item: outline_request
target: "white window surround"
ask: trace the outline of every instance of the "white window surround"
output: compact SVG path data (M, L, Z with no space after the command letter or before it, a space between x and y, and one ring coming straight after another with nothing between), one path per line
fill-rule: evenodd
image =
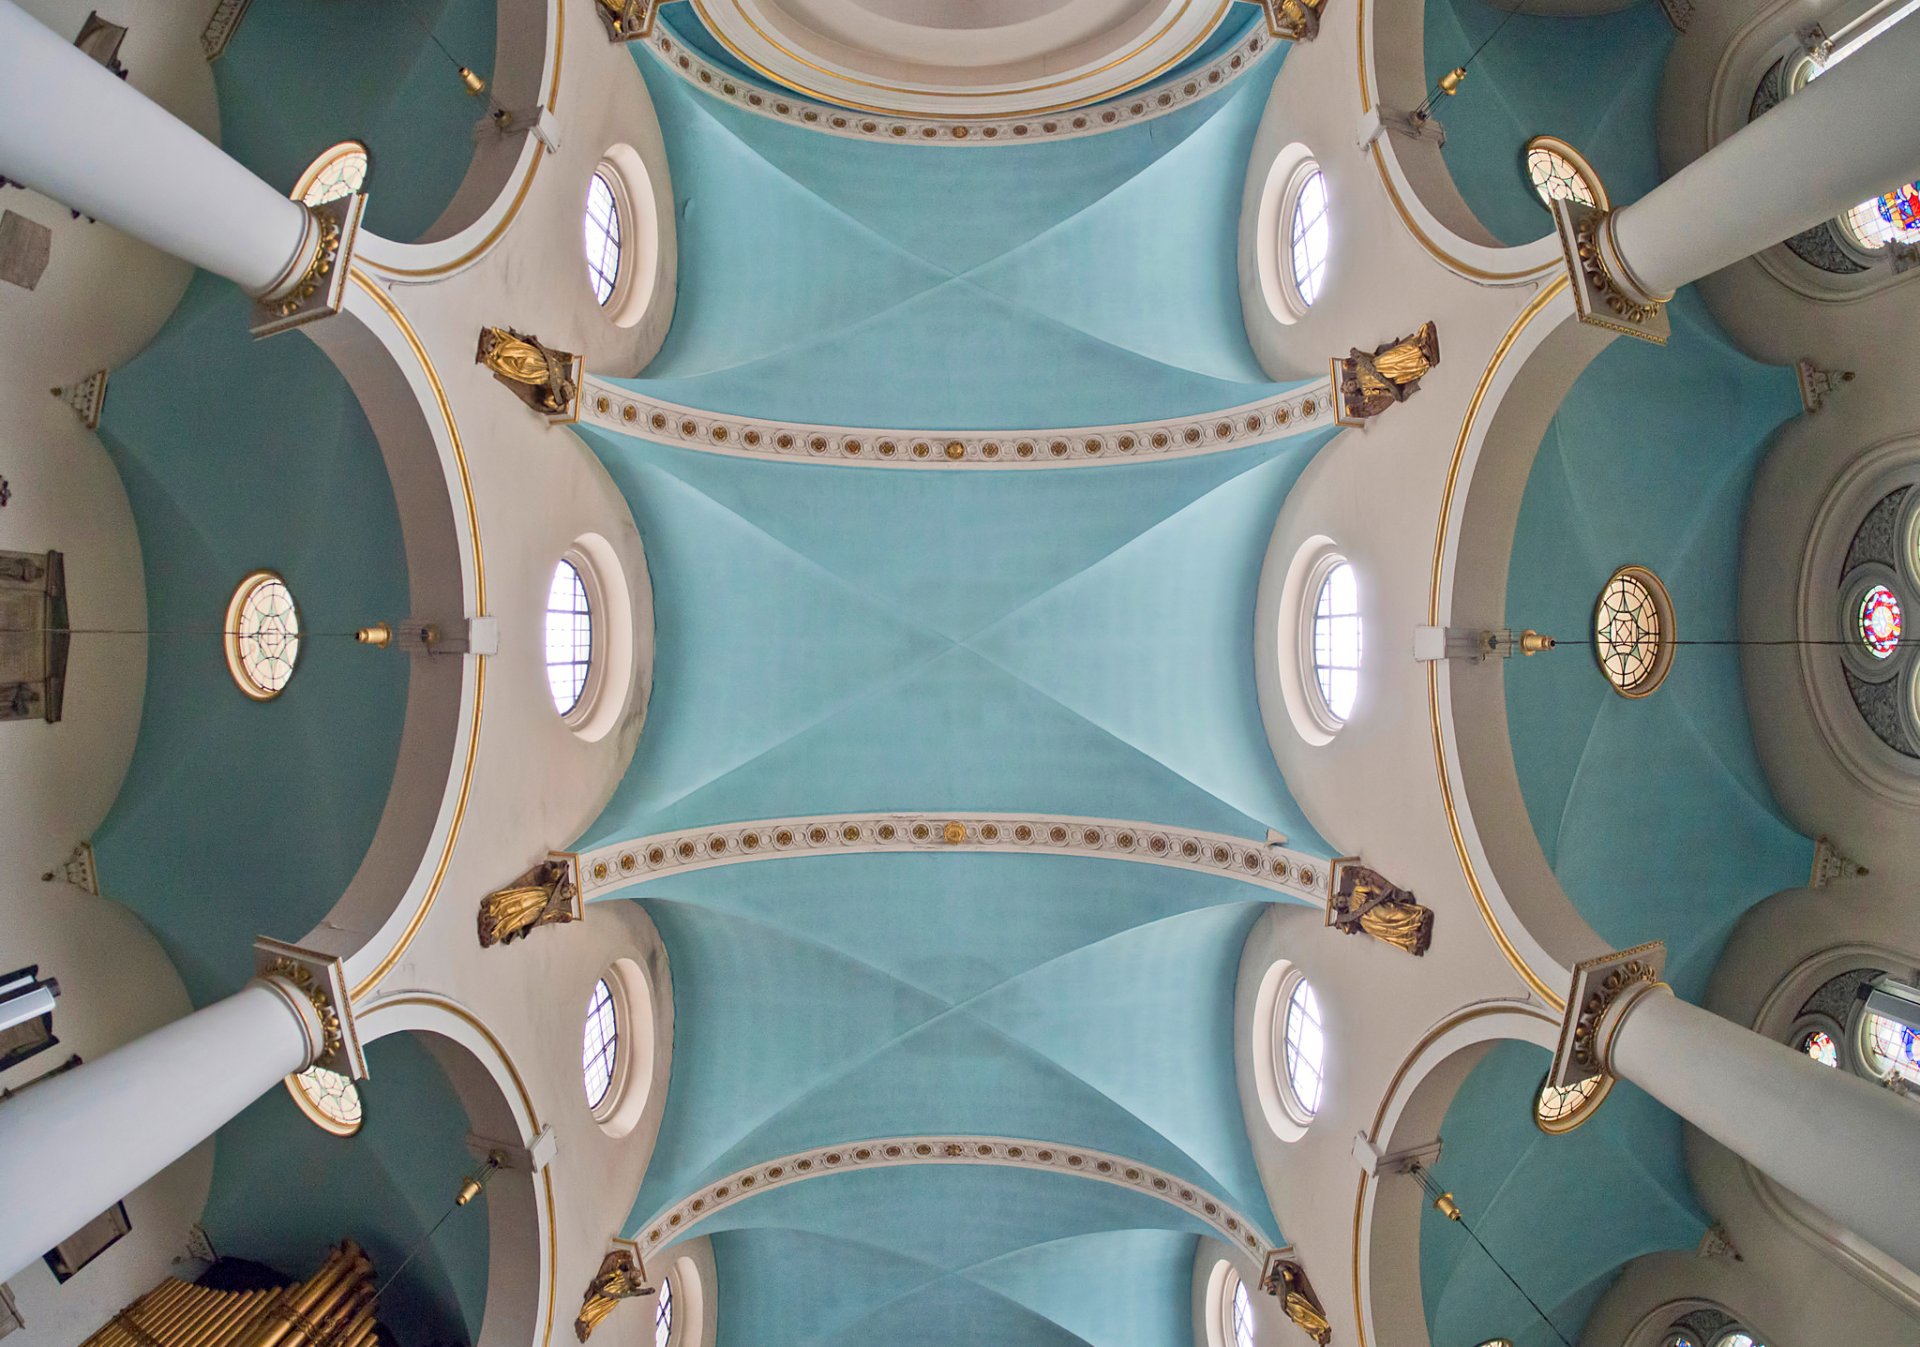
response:
M1252 1317L1249 1333L1241 1334L1236 1327L1236 1297L1245 1290L1245 1283L1239 1270L1227 1259L1216 1261L1208 1275L1202 1312L1204 1320L1205 1340L1199 1347L1256 1347L1260 1340L1258 1317ZM1248 1310L1257 1316L1252 1295L1248 1291Z
M609 146L594 171L611 187L620 226L620 262L612 292L604 304L595 305L616 327L629 328L638 324L652 305L659 261L659 220L651 178L638 152L625 143ZM591 278L587 277L588 297L593 298ZM586 196L581 197L584 214Z
M713 1334L707 1320L708 1295L698 1263L692 1256L682 1255L674 1259L663 1274L664 1279L670 1279L673 1295L671 1328L665 1347L702 1347L713 1340Z
M1255 248L1261 289L1269 311L1278 322L1289 326L1303 317L1310 306L1302 297L1292 273L1290 237L1291 223L1300 188L1318 166L1309 147L1296 141L1283 148L1272 161L1261 193Z
M1314 649L1315 619L1321 587L1335 567L1352 561L1327 536L1315 534L1300 545L1288 567L1280 591L1273 633L1262 639L1274 640L1278 658L1278 685L1289 717L1300 738L1317 747L1329 744L1347 722L1333 711L1321 689Z
M651 1092L657 1029L650 983L642 966L630 957L615 960L597 975L611 993L619 1034L610 1083L601 1101L590 1110L606 1135L618 1139L632 1132L647 1107ZM676 1316L686 1307L676 1303Z
M1296 1142L1305 1136L1315 1114L1305 1108L1295 1094L1285 1068L1285 1017L1295 988L1306 981L1305 972L1289 960L1277 960L1264 975L1254 1005L1251 1027L1254 1082L1264 1117L1271 1131L1284 1142Z
M616 550L602 535L590 533L577 537L560 558L575 568L584 587L592 617L591 650L586 680L576 704L561 716L562 722L585 742L597 742L610 732L628 705L633 680L635 631L632 593ZM538 647L545 652L544 629ZM543 588L542 622L546 614Z

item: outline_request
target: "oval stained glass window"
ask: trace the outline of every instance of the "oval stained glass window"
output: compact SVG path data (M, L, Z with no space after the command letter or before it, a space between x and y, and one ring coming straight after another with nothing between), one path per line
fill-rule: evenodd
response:
M1567 1086L1555 1086L1544 1080L1535 1099L1535 1122L1542 1131L1556 1135L1571 1131L1586 1121L1607 1095L1611 1087L1611 1078L1601 1075L1595 1075Z
M1671 666L1675 638L1672 608L1664 586L1654 574L1642 567L1628 565L1615 572L1606 583L1596 604L1594 623L1595 652L1604 676L1617 692L1629 697L1642 697L1652 692L1664 679Z
M1530 185L1542 203L1550 208L1553 201L1563 199L1605 210L1608 202L1590 168L1571 146L1555 137L1537 136L1527 142L1524 154L1525 171Z
M1888 586L1876 583L1861 596L1856 617L1857 632L1867 651L1877 659L1886 659L1895 654L1899 648L1902 629L1902 609L1898 598Z
M1838 1067L1838 1049L1834 1039L1827 1032L1816 1030L1806 1035L1801 1044L1801 1050L1809 1057L1823 1065L1831 1067Z
M340 1136L351 1136L359 1131L364 1119L363 1106L355 1083L344 1075L320 1066L314 1066L285 1078L286 1086L303 1113L324 1130Z
M1883 1079L1897 1076L1910 1084L1920 1085L1920 1034L1910 1027L1884 1015L1869 1011L1861 1023L1861 1038L1867 1065Z
M291 195L305 205L316 206L362 191L367 179L370 162L366 146L357 140L342 141L322 152L304 172Z
M230 673L244 694L256 700L269 700L284 691L298 660L300 645L300 625L297 607L285 580L271 571L257 571L244 578L234 592L226 616L224 639Z

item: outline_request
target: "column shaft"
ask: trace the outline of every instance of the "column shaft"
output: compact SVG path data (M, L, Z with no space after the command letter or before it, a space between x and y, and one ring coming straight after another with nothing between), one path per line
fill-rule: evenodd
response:
M1621 998L1600 1025L1599 1036L1611 1072L1635 1084L1782 1185L1908 1267L1920 1270L1920 1213L1909 1184L1888 1177L1920 1173L1920 1108L1861 1078L1814 1062L1809 1057L1675 997L1662 986Z
M255 981L239 992L69 1072L45 1081L0 1104L0 1187L6 1213L0 1224L0 1281L18 1271L196 1146L282 1078L311 1064L322 1033L311 1006L291 986Z
M1920 103L1912 98L1912 76L1920 67L1920 17L1908 17L1831 71L1720 142L1636 202L1615 211L1610 222L1613 247L1630 275L1616 279L1636 282L1646 298L1658 297L1775 244L1899 184L1920 178Z
M0 0L0 174L196 265L229 278L257 296L275 288L307 245L309 225L305 209L268 185L194 130L107 70L9 0Z

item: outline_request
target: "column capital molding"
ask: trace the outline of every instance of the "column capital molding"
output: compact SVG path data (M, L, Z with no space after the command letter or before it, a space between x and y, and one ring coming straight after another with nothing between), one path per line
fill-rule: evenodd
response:
M1665 305L1674 295L1653 292L1640 284L1615 244L1613 222L1616 212L1561 198L1551 203L1556 229L1571 279L1577 315L1581 322L1657 345L1666 345L1671 331Z
M264 337L337 314L341 308L366 197L356 193L316 205L302 207L308 223L300 245L280 277L256 298L255 319L249 330L254 337Z
M1567 1088L1598 1075L1610 1075L1607 1046L1601 1039L1602 1022L1618 1002L1622 1008L1659 982L1667 952L1664 943L1655 941L1583 961L1574 967L1563 1026L1548 1083L1557 1088Z
M337 957L266 937L258 937L254 943L256 978L293 1002L312 1038L319 1026L308 1065L323 1067L355 1080L367 1078L368 1073L357 1029L344 967ZM299 1008L300 1002L311 1008L312 1023Z

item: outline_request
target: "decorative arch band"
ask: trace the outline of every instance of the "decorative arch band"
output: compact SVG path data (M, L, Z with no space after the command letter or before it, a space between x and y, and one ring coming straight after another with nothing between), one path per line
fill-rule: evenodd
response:
M840 426L734 417L649 398L609 380L588 375L581 396L581 418L605 428L669 445L730 456L867 467L1040 469L1160 460L1223 452L1277 440L1335 423L1330 381L1322 378L1277 396L1198 416L1102 426L995 431L900 429Z
M704 1221L761 1193L838 1173L919 1165L992 1166L1058 1173L1136 1191L1183 1212L1212 1228L1224 1242L1244 1251L1259 1266L1274 1247L1245 1216L1201 1188L1152 1166L1108 1153L1033 1139L967 1135L930 1135L872 1139L811 1148L736 1171L677 1202L658 1214L635 1239L644 1256L679 1240Z
M1254 67L1261 55L1282 45L1261 24L1203 68L1167 78L1106 103L1045 114L989 120L975 118L905 117L861 112L772 90L714 66L696 50L662 28L644 43L667 70L702 91L759 116L827 134L882 143L966 148L1081 138L1158 118L1220 91Z
M1213 832L1163 827L1154 823L1057 815L917 813L844 814L752 821L670 832L602 845L578 857L583 895L590 898L661 875L765 860L846 854L972 852L1089 856L1157 865L1226 877L1322 906L1327 900L1331 867L1328 861L1286 848L1283 839L1256 841Z

